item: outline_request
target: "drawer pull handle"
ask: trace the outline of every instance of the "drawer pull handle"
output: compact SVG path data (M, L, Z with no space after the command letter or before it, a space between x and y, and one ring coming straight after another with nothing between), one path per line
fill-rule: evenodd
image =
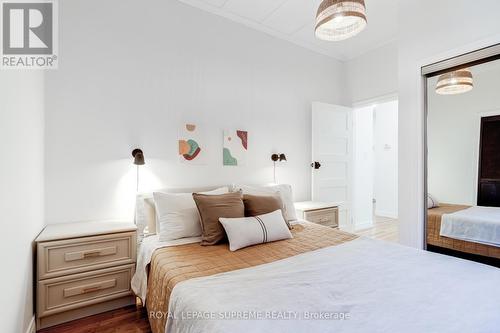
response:
M82 290L82 294L90 293L93 292L98 291L102 289L102 286L96 286L94 287L85 288Z
M84 252L83 257L85 258L98 257L102 255L102 252L99 250L95 251L90 251Z
M117 252L117 248L116 246L113 246L104 248L97 249L84 251L72 252L65 253L64 258L66 262L81 260L92 258L94 258L111 255L115 255Z
M103 290L111 288L115 288L117 284L117 279L114 278L107 280L81 286L66 288L63 291L63 296L66 298L86 294Z

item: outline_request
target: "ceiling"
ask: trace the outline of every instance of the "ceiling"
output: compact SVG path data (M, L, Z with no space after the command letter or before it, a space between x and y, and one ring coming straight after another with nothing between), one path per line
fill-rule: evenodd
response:
M365 30L353 38L338 42L327 42L316 39L314 35L314 27L316 11L321 0L179 0L182 2L220 16L224 17L252 28L291 42L306 48L342 61L346 61L357 57L371 50L378 48L395 40L397 35L397 0L365 0L367 11L368 24Z

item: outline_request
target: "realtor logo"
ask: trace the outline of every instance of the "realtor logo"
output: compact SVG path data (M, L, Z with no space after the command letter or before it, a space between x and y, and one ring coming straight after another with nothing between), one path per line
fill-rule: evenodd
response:
M1 46L1 68L6 69L21 68L25 69L30 68L40 68L44 69L57 68L57 17L56 4L55 0L32 0L29 2L24 2L17 0L0 0L1 7L2 31L1 35L2 39Z

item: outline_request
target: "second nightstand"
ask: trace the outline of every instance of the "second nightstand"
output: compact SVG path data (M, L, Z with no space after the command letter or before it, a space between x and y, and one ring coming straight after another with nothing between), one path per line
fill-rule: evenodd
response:
M339 223L339 209L339 205L334 203L323 203L317 202L307 201L305 202L299 202L295 203L295 206L298 218L311 222L319 224L330 227L338 227Z

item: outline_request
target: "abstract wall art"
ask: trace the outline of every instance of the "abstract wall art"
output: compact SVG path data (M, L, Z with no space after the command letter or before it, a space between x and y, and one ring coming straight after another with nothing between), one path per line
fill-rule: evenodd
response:
M202 131L196 124L186 123L181 126L179 133L178 146L178 150L179 160L183 163L201 165L206 164L207 159L206 144L206 140Z
M248 132L241 130L224 130L223 155L223 166L241 166L246 164L247 153L248 149Z

